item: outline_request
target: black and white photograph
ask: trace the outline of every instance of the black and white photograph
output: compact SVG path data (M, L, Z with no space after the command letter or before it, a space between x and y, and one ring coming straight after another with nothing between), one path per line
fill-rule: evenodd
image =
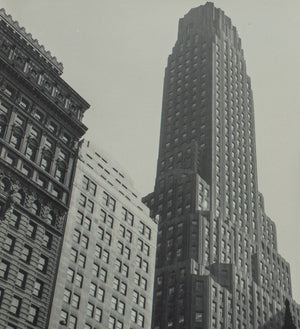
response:
M300 1L258 0L245 1L231 0L88 0L0 0L0 329L300 329L300 220L300 36Z

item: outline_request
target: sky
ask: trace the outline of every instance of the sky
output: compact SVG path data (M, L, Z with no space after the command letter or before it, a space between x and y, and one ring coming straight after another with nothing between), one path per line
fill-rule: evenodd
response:
M178 20L192 8L204 4L204 0L91 0L84 2L80 0L0 0L0 5L58 59L64 64L63 78L91 105L85 116L84 121L88 128L86 138L96 143L122 165L135 182L135 186L143 196L152 191L154 185L158 147L164 71L177 36ZM300 245L300 150L299 146L300 136L300 39L299 0L289 0L288 5L281 0L216 0L215 6L223 9L236 27L241 38L247 65L247 72L251 79L254 98L259 191L264 194L266 214L276 223L279 252L291 265L293 296L300 304L300 263L298 254Z

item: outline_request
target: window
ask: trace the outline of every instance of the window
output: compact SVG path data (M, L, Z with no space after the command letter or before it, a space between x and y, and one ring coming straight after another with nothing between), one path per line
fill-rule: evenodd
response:
M101 268L100 273L100 277L99 275L100 280L103 280L101 281L106 282L107 276L107 271L103 268Z
M86 257L82 254L80 254L78 260L78 265L82 267L83 268L85 268L86 261Z
M90 303L88 303L86 312L87 316L92 317L93 317L94 313L94 305Z
M89 232L91 228L91 218L90 220L87 216L86 218L85 216L83 224L84 228L88 230Z
M95 319L97 322L101 322L102 318L102 310L100 308L96 307L95 310Z
M142 314L138 314L137 324L143 328L144 328L144 316Z
M75 229L73 235L73 241L77 243L81 242L80 241L80 237L81 235L80 231L79 231Z
M31 141L29 141L26 148L25 155L27 159L34 161L36 156L37 151L37 147L35 142Z
M77 258L78 252L76 249L72 248L71 249L70 256L71 262L72 260L75 264L77 262Z
M73 283L74 279L74 277L75 273L73 269L69 268L68 267L67 274L67 280Z
M16 131L14 131L11 137L10 143L14 148L19 149L21 144L22 138L22 136L19 130L19 129Z
M75 316L71 315L70 314L69 325L68 329L75 329L77 325L77 318Z
M25 288L26 283L27 273L25 271L21 270L19 270L19 271L16 278L15 284L19 287L23 289Z
M103 302L104 300L105 294L105 290L100 287L98 289L98 297L97 297L99 301Z
M91 282L90 287L90 289L89 294L94 297L96 297L97 291L97 285L95 283Z
M103 197L103 199L105 203L105 204L110 210L115 211L116 202L115 199L112 198L109 194L104 191L103 194L104 192Z
M114 317L110 316L109 319L109 325L108 329L116 329L115 325L116 323L116 319Z
M137 321L137 311L133 309L131 311L131 322L132 320L135 324Z
M85 207L86 205L87 200L86 196L85 196L82 194L80 194L79 203L80 206Z
M98 264L94 263L93 265L92 272L93 275L98 277L100 268Z
M76 274L75 281L75 285L76 285L81 288L82 288L83 278L83 276L81 274L77 273Z
M94 202L92 202L92 201L88 199L87 202L86 207L89 212L93 213L94 209Z
M6 237L4 246L4 250L5 250L10 253L14 253L13 252L14 249L15 243L16 238L9 234Z
M10 219L10 224L14 226L16 228L18 228L20 223L21 217L20 213L19 213L15 211L13 211L10 218L11 220Z
M33 324L37 324L39 310L37 306L31 305L29 311L27 320L28 322Z
M46 231L44 235L43 244L43 246L47 247L49 249L51 248L52 242L52 237L51 233L50 233Z
M0 277L4 279L7 279L10 265L10 263L4 260L2 260L2 262L0 264Z
M107 250L103 250L102 258L104 262L109 263L109 252Z
M133 225L134 219L134 215L127 210L126 208L122 207L122 210L123 220L128 222L132 227Z
M79 309L80 300L80 296L74 293L72 299L72 306L77 309Z
M132 232L128 230L126 230L125 238L127 241L131 243L132 241Z
M64 292L63 301L69 304L70 304L71 296L71 291L69 289L65 288Z
M43 282L37 279L36 280L34 284L33 291L33 295L38 297L40 298L42 297L43 287Z
M47 154L43 154L40 165L42 169L43 169L48 172L49 172L51 164L51 157Z
M87 249L88 248L89 238L87 236L83 235L82 234L81 245L84 249Z
M41 272L46 273L47 268L48 264L48 258L46 256L42 255L40 255L39 262L37 267Z
M20 255L21 260L22 260L27 263L29 263L31 258L32 250L32 248L30 246L26 245L24 245L21 256Z
M19 297L14 295L11 302L10 308L10 312L18 316L19 316L20 311L21 307L22 299Z
M0 306L1 306L3 298L4 293L4 289L2 288L0 288Z

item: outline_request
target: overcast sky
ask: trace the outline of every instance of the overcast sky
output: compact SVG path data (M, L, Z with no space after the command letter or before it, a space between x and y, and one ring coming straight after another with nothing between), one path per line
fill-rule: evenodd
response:
M153 191L158 147L163 79L167 59L176 40L178 20L192 8L205 3L201 0L87 0L0 0L0 5L34 36L64 64L64 79L92 105L84 120L89 129L85 137L97 143L125 168L135 182L136 188L143 194ZM276 222L279 250L291 265L294 298L300 303L300 269L299 254L300 226L299 222L300 206L300 100L300 37L299 0L289 0L288 4L280 0L220 0L215 2L216 6L223 9L237 28L241 38L247 64L247 72L251 78L254 97L255 110L259 189L264 194L266 213Z

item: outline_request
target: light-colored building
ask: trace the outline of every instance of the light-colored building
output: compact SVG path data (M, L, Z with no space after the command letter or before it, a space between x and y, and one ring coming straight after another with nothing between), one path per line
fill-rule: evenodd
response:
M156 245L157 225L149 216L149 210L141 201L133 187L132 182L122 170L104 153L96 149L87 141L83 141L80 148L78 161L75 175L70 207L66 227L50 321L50 329L66 328L73 329L125 329L150 328L151 322Z

